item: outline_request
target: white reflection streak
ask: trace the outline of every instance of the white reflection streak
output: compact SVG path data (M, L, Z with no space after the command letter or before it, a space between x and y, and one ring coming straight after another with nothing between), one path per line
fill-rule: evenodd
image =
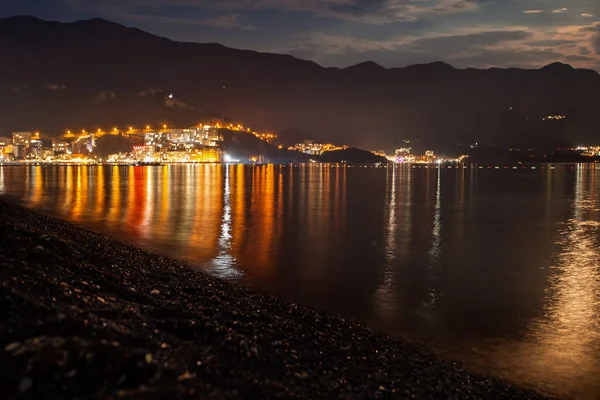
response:
M550 286L547 290L547 303L544 314L531 325L531 337L534 349L526 343L519 351L527 354L518 356L522 361L520 368L526 373L533 374L545 384L565 393L559 393L568 397L588 397L589 393L597 393L600 387L597 377L597 370L600 360L596 352L600 342L599 304L600 300L600 252L598 244L598 235L600 227L597 216L589 215L596 212L597 200L593 196L593 190L584 188L584 171L578 168L573 203L573 216L562 231L559 238L560 251L557 255L557 265L551 267Z
M241 276L241 273L235 267L236 260L231 253L232 242L231 227L230 173L231 166L225 166L225 179L223 195L223 213L220 236L218 241L219 249L219 254L212 260L213 270L218 276L225 278L236 278Z
M393 291L393 283L394 277L393 268L395 267L396 255L396 232L397 228L396 211L396 168L392 168L392 179L390 199L388 205L388 213L387 234L385 250L385 257L387 261L384 272L383 282L376 292L375 297L377 300L376 305L379 309L379 314L385 313L390 315L393 314L395 301Z
M438 166L437 173L437 179L436 198L435 209L432 233L432 243L429 252L431 260L431 268L438 267L441 253L441 229L442 231L441 216L441 170ZM434 305L437 301L439 296L436 291L435 286L432 281L432 285L430 290L431 304Z
M5 190L5 182L4 171L4 167L2 166L0 166L0 192L4 192Z
M441 251L440 247L441 241L441 228L442 230L441 221L441 171L442 170L438 169L437 174L437 180L436 199L434 219L432 233L432 245L429 252L432 260L432 264L437 264Z

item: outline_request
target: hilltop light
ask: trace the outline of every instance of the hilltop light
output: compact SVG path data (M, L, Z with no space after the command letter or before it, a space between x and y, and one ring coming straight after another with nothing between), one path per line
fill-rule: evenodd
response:
M146 129L150 129L150 126L148 125L147 124Z
M163 128L166 129L167 127L166 123L164 126L163 124Z

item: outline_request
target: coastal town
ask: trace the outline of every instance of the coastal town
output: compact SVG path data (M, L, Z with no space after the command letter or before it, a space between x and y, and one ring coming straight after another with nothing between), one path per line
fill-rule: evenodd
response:
M340 145L316 140L305 140L287 146L276 133L259 133L241 125L214 120L186 128L177 128L166 125L118 128L74 131L68 130L59 135L45 135L39 132L22 131L14 132L9 135L0 136L0 165L55 164L83 164L147 165L189 163L265 163L278 162L259 152L241 157L235 154L228 154L224 145L226 134L246 135L264 144L274 152L302 155L302 160L308 162L319 162L319 156L329 152L349 150L349 146L344 144ZM396 149L390 154L383 150L363 151L376 156L378 160L401 164L440 164L473 162L467 154L448 156L437 155L433 150L418 151L412 148L410 141L404 141L404 146ZM582 157L581 162L594 161L600 156L600 146L579 146L571 149L558 149L559 151L572 153ZM99 151L99 144L110 139L125 141L125 149L114 150L115 146ZM477 151L478 143L467 145L469 151ZM505 149L513 154L524 152L520 149ZM532 149L526 151L532 153Z
M270 162L259 154L242 159L227 154L223 151L224 131L250 135L280 151L294 152L310 156L319 156L327 152L350 149L348 145L339 145L313 140L306 140L286 147L274 133L260 133L238 124L226 123L222 121L212 121L208 123L186 128L174 128L164 124L155 128L150 125L140 128L135 127L89 130L83 129L78 132L69 130L57 137L48 137L38 132L29 132L25 131L13 132L11 136L0 137L0 164L95 164L99 163L122 164L215 163L226 162L252 163ZM411 147L397 149L391 156L382 150L371 152L375 155L385 158L390 162L429 163L439 161L430 150L420 155L411 154ZM104 157L96 151L99 143L110 136L126 138L134 143L129 151L120 151L109 154ZM459 162L463 159L453 159L452 162Z

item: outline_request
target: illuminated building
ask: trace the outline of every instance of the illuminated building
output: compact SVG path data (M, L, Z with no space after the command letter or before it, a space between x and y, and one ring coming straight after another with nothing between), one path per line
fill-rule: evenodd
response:
M95 145L95 139L93 135L89 135L80 137L73 142L72 149L72 154L83 154L88 152L92 152Z
M434 152L430 150L427 150L425 153L425 161L428 162L433 162L435 157L434 156Z
M19 144L17 145L12 145L14 158L18 160L23 159L26 157L28 147L24 145Z
M297 151L305 154L314 155L320 155L325 152L330 151L341 150L349 148L346 145L342 146L337 146L330 143L325 144L310 140L308 140L301 143L296 144L293 146L288 148L288 150L293 151Z
M387 158L386 152L383 150L379 150L377 151L376 151L371 152L375 155L380 156L386 158Z
M42 157L42 141L38 139L31 139L30 142L30 147L29 158L31 158L38 159Z
M197 148L187 151L166 151L160 153L160 161L168 163L194 163L192 162L204 163L221 162L221 152L219 147L208 147Z
M9 158L12 158L13 151L12 138L4 137L0 137L0 157L3 161Z
M132 156L133 160L137 161L150 162L156 162L155 147L150 145L145 145L143 146L133 146Z
M164 129L157 132L145 132L145 145L155 147L157 151L167 150L170 151L180 151L189 150L201 146L219 146L223 139L219 132L218 128L209 125L205 125L197 128L177 129Z
M69 143L65 141L54 139L52 142L52 149L55 155L56 154L70 154L72 150L71 147L70 143Z
M13 132L12 137L12 144L16 146L25 146L25 147L29 146L30 142L32 138L32 133L30 132Z
M412 162L416 159L415 158L411 153L411 148L409 147L407 148L402 148L396 149L396 160L398 163L407 162Z

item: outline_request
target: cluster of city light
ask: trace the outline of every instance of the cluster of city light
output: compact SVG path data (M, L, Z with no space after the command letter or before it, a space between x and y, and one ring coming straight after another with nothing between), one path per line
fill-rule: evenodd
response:
M346 145L339 146L329 143L322 143L315 141L308 140L301 143L298 143L293 146L288 147L288 150L293 151L297 151L305 154L314 155L320 155L325 152L332 151L347 149L349 147Z
M422 154L412 154L412 148L406 147L397 149L396 148L395 155L387 155L382 151L375 151L374 154L385 157L389 161L395 163L420 164L443 163L464 163L468 157L467 155L462 155L458 157L436 157L433 150L427 150Z
M125 129L121 129L117 127L107 130L100 128L93 130L82 129L78 132L67 130L63 137L66 139L72 139L77 137L93 135L99 137L109 134L118 135L116 134L135 135L144 134L148 132L165 130L170 129L166 123L158 127L153 127L150 123L140 128L130 126ZM259 139L264 141L270 143L277 139L277 135L273 133L261 133L251 130L251 129L240 124L224 123L217 121L213 121L206 125L201 123L199 127L209 126L216 129L224 129L234 131L246 132L253 135Z
M148 130L144 135L144 145L134 147L132 152L109 155L108 162L121 163L182 163L205 162L221 162L221 152L220 145L223 139L218 128L210 125L205 125L186 129L164 128L156 131Z
M575 150L583 152L582 153L582 155L590 157L595 157L600 156L600 146L580 146L575 149Z
M400 148L395 150L395 156L386 157L393 162L400 163L431 163L437 160L435 156L433 151L428 150L423 154L412 154L412 148L408 147Z
M543 118L544 122L546 120L562 120L567 118L566 116L562 115L550 115L548 116Z
M216 128L225 129L233 131L241 131L249 133L262 140L268 143L273 142L278 136L273 133L261 133L254 131L249 127L244 127L243 125L230 123L228 124L217 122L214 125Z

